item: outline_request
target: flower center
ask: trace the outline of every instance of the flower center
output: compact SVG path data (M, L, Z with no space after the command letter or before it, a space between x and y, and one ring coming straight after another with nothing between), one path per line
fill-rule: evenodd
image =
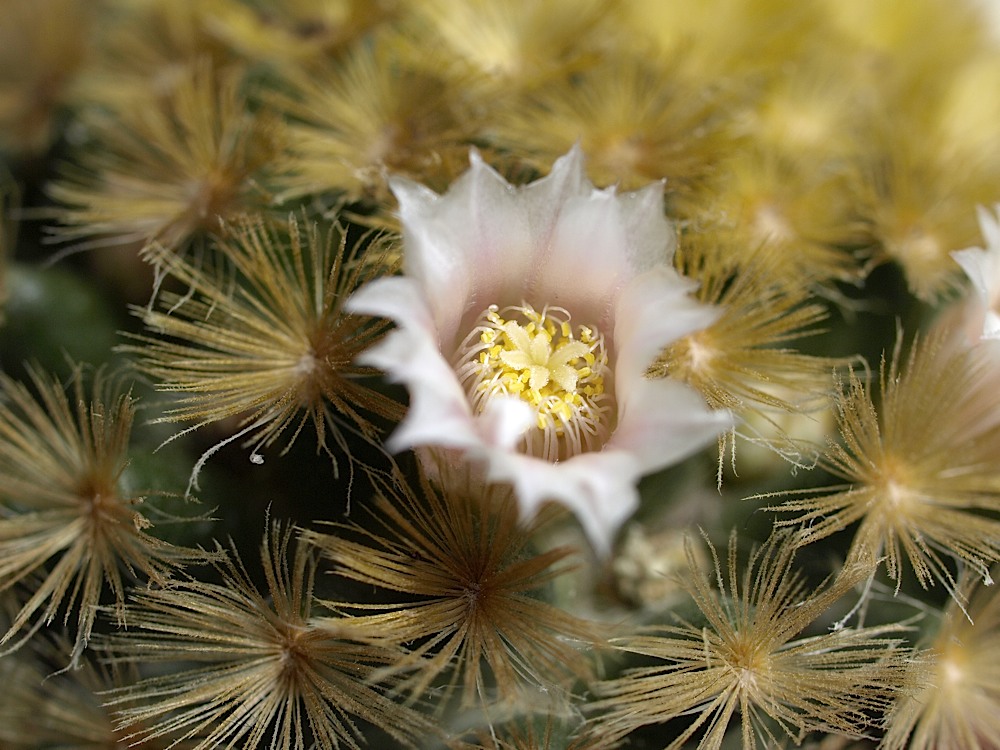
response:
M527 303L501 310L495 305L488 306L458 349L456 371L477 414L482 411L491 398L499 394L520 397L535 409L537 424L524 435L524 452L555 462L600 447L607 438L613 409L611 395L605 391L605 381L610 372L603 336L593 328L582 325L572 326L570 314L560 307L545 307L540 313Z

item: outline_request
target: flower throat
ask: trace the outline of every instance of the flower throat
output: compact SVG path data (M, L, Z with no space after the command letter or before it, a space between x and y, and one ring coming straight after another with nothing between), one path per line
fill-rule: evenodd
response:
M610 371L603 334L585 325L571 326L571 315L563 308L546 306L540 313L525 303L501 309L492 304L480 315L473 329L460 345L456 357L456 371L475 411L482 412L488 402L498 394L519 397L532 406L536 415L536 423L523 437L525 453L551 461L557 461L597 448L605 441L610 430L613 410L611 397L605 390Z

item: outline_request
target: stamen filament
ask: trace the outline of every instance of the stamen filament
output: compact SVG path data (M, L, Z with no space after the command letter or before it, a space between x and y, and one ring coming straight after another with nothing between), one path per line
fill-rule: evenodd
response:
M563 308L546 306L540 313L526 303L501 310L495 305L489 306L460 345L456 357L456 372L476 412L481 412L492 398L498 395L517 396L536 409L536 428L525 432L523 452L554 462L598 448L606 439L613 422L613 400L606 388L611 371L602 335L589 326L578 325L574 334L570 313Z

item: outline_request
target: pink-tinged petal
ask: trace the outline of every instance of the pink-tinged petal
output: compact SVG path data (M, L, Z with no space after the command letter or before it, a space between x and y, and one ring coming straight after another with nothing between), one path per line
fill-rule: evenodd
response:
M995 311L1000 305L1000 203L994 207L996 217L982 206L977 206L977 214L981 232L986 242L986 248L970 248L950 253L956 262L961 266L972 283L982 303L983 323L982 339L1000 339L1000 318Z
M982 339L991 340L996 340L1000 339L1000 316L992 310L987 310L984 317Z
M524 261L529 255L534 239L530 231L528 217L515 190L474 152L469 170L455 182L444 196L428 197L428 191L405 180L392 180L391 187L399 200L405 250L404 263L406 274L420 283L429 302L443 343L446 347L453 343L460 321L470 310L477 312L496 302L512 284L521 284L527 269Z
M514 397L498 397L491 400L477 418L477 431L484 444L507 452L515 450L526 430L534 426L535 418L533 410L524 400Z
M434 217L440 212L440 197L420 184L401 178L390 179L390 186L398 201L405 247L404 264L407 276L420 284L427 298L433 305L433 314L437 328L450 326L454 328L464 311L465 300L469 297L472 277L469 267L471 253L455 246L449 234L440 232Z
M962 268L970 280L978 295L984 303L988 303L991 297L991 289L997 285L998 257L980 248L968 248L968 249L952 252L951 256Z
M588 308L596 312L592 323L602 326L610 323L608 314L612 302L624 282L639 273L671 262L676 244L676 237L672 226L663 213L662 183L655 183L638 191L620 194L613 188L597 191L583 176L583 153L576 147L564 158L566 168L582 174L574 189L567 189L561 199L561 208L551 229L549 241L535 248L538 255L532 263L535 273L526 290L525 298L541 300L569 308Z
M733 426L733 416L727 411L710 409L701 395L685 384L667 379L649 379L643 378L631 384L629 403L619 405L619 423L605 447L605 451L625 451L635 456L639 464L640 474L650 473L685 459L710 443L719 435Z
M728 412L710 410L698 392L676 381L644 379L633 388L636 394L635 408L621 413L618 427L601 452L584 453L556 464L520 453L484 448L470 450L470 456L485 461L488 480L509 482L514 487L524 517L531 517L545 501L558 501L573 511L599 555L607 556L619 528L638 506L637 480L642 476L683 460L712 442L719 434L732 427L732 417Z
M569 508L576 516L598 554L608 557L617 531L638 506L639 497L635 486L640 474L635 458L626 452L608 451L584 454L556 464L522 454L494 452L487 457L487 479L511 483L518 498L523 517L530 519L546 501L557 501Z
M718 318L720 311L697 301L689 294L697 285L668 267L660 267L635 277L622 290L615 307L614 344L616 351L616 360L614 369L616 396L620 404L629 400L629 385L642 379L647 369L667 345L688 334L706 327Z
M594 187L585 176L583 152L579 145L575 145L566 155L557 159L548 175L521 188L519 193L524 209L528 215L532 233L537 240L535 247L547 247L564 204L570 198L587 196L594 192Z
M984 250L976 247L953 252L952 257L962 268L972 283L979 301L979 311L977 315L983 315L982 339L1000 339L1000 319L994 309L1000 302L1000 245L996 249Z
M367 284L352 294L345 302L344 309L350 313L389 318L401 326L422 328L436 341L437 329L428 303L419 283L412 279L400 277L391 277L376 280Z
M611 190L593 192L590 196L570 198L566 201L556 223L549 246L541 249L534 261L535 270L526 298L536 305L542 303L564 307L572 312L577 320L603 328L609 324L612 304L621 288L633 274L628 261L627 238L617 197ZM585 315L587 320L581 320L578 315Z
M394 453L421 445L435 445L454 448L470 448L480 444L479 434L467 399L456 379L452 369L431 340L416 329L396 329L358 359L361 363L383 369L390 381L405 384L411 397L407 414L386 442L386 447Z
M617 195L627 239L628 259L634 274L639 274L660 266L671 265L676 248L677 240L675 229L665 216L663 206L663 182L656 182L636 191Z
M986 242L986 249L992 252L1000 252L1000 204L994 205L994 212L992 215L989 210L983 206L977 206L977 217L981 232Z
M394 452L425 444L433 444L454 447L467 447L478 444L479 440L470 406L450 364L442 357L432 318L419 286L413 279L387 277L368 284L353 295L345 304L348 311L390 318L399 326L358 358L360 363L382 369L390 381L405 384L410 392L410 406L406 416L385 444Z

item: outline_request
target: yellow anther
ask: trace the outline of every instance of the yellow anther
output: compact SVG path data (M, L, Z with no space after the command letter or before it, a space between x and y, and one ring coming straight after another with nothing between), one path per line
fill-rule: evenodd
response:
M480 412L492 397L501 394L522 399L534 409L538 431L529 431L523 438L526 451L555 461L596 447L613 425L608 395L604 389L604 375L610 371L602 337L588 326L572 326L568 312L560 308L545 308L540 312L528 305L502 309L492 305L483 312L476 329L463 343L458 353L456 366L463 372L463 381L475 409Z

